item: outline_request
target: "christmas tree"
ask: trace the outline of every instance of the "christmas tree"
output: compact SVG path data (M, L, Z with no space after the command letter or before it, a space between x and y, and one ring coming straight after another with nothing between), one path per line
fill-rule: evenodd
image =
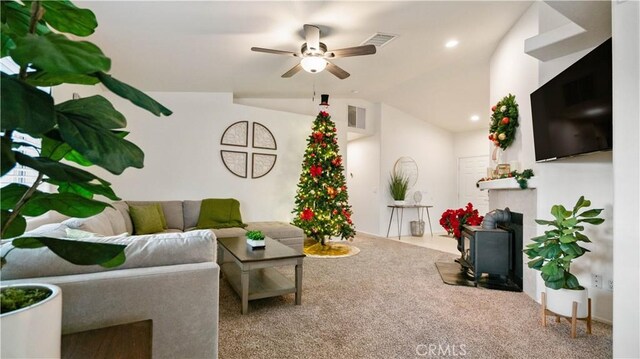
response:
M337 142L337 130L335 124L326 110L328 106L328 95L322 95L321 108L325 109L320 111L313 124L312 131L308 139L295 201L296 207L293 212L296 216L292 223L303 229L308 238L312 238L324 246L327 239L332 236L339 236L343 239L350 239L356 234L351 217L352 213L351 207L348 203L348 196L342 160Z

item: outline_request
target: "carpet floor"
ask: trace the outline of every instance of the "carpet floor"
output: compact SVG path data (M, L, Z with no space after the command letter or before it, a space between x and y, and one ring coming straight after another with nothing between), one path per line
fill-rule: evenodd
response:
M523 293L447 285L443 283L434 262L453 260L455 255L371 236L358 235L353 242L362 251L353 257L328 259L305 258L302 305L295 307L293 294L249 302L249 314L241 315L239 298L223 277L220 282L219 357L223 359L237 358L414 358L460 356L472 358L608 358L612 356L612 329L610 325L594 322L591 335L586 335L586 324L578 323L578 337L571 340L569 322L556 323L550 316L547 329L541 326L539 305ZM293 279L293 270L283 267L281 271Z

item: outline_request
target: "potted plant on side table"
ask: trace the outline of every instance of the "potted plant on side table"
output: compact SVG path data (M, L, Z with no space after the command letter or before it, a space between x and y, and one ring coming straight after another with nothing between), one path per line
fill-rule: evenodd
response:
M587 319L587 330L590 334L591 324L591 309L587 289L581 286L576 277L570 272L572 261L590 251L580 246L578 242L591 242L589 238L581 232L585 229L584 224L598 225L604 222L603 218L598 217L603 209L586 209L591 205L590 201L581 196L572 210L567 210L563 205L553 205L550 211L555 220L536 220L536 223L552 227L544 235L532 238L533 243L529 244L524 251L531 261L527 262L529 267L541 271L541 276L545 283L545 291L543 295L543 325L546 325L546 318L547 310L553 314L571 318L572 326L572 337L575 337L575 325L577 319Z
M394 201L394 205L401 206L405 204L405 199L408 188L409 179L400 172L395 171L390 174L389 185L389 190L392 197Z

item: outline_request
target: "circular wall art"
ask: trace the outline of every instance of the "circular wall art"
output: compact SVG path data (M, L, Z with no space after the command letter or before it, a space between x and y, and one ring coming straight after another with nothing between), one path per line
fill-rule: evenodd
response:
M254 152L249 147L246 151L228 150L222 149L220 152L223 163L227 169L233 174L244 179L248 177L248 161L249 153L251 153L251 178L259 178L265 176L272 170L275 165L277 157L276 153L268 153ZM251 148L263 150L277 150L277 145L276 140L272 133L267 127L260 123L254 121L251 127L252 131L249 131L249 121L241 121L231 124L223 133L221 139L221 145L225 146L248 147L249 140L249 135L251 132Z
M416 184L418 177L418 168L417 164L413 158L404 156L406 157L400 157L396 162L394 166L394 172L397 174L402 174L408 178L408 188L412 188Z

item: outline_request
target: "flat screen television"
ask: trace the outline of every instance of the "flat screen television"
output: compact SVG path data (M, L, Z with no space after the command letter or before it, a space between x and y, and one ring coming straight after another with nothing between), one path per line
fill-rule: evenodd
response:
M545 161L612 149L612 42L610 38L552 79L531 94L532 118L536 161Z

